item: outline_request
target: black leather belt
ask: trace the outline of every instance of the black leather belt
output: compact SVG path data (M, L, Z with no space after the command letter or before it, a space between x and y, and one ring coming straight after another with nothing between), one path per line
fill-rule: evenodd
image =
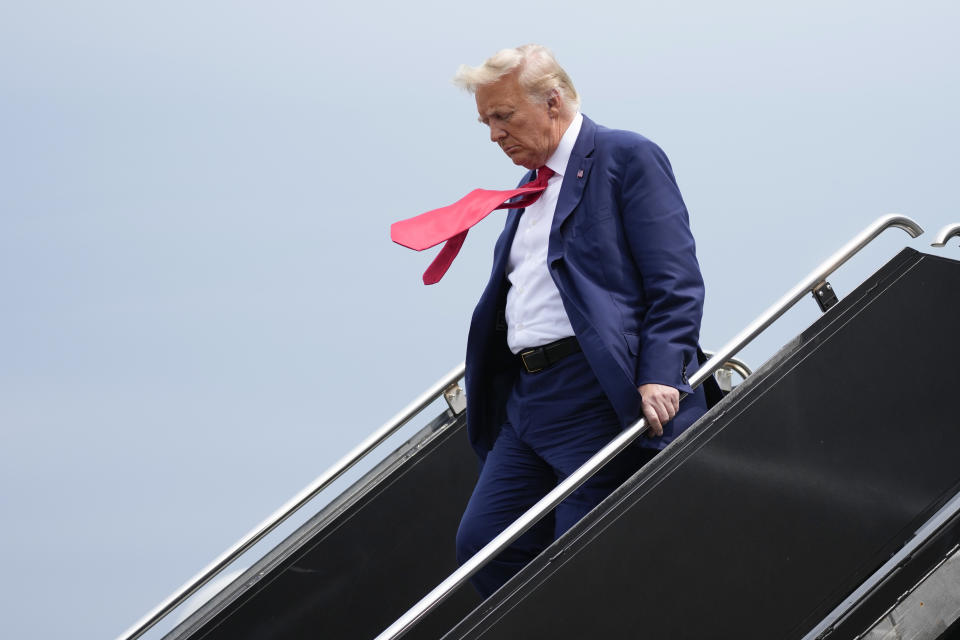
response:
M581 348L575 337L568 337L542 346L524 350L518 354L525 370L529 373L536 373L549 367L568 356L581 351Z

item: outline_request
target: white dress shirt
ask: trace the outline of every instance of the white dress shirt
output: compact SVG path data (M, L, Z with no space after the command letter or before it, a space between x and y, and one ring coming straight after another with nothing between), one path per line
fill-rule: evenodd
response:
M520 218L519 225L510 252L505 274L512 285L508 291L506 304L507 344L514 354L528 348L540 346L575 334L562 304L560 294L548 270L547 255L549 236L562 182L571 153L582 126L583 116L578 112L560 140L557 148L545 165L556 173L550 178L546 189L538 200L526 208Z

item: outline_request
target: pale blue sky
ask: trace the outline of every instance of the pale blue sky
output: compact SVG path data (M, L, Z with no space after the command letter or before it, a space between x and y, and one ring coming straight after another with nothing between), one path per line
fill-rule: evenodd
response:
M666 149L687 202L709 293L702 333L704 346L719 346L872 219L891 210L911 215L929 230L917 242L893 231L832 279L842 295L904 245L925 249L940 226L960 220L957 178L960 5L954 2L701 2L485 3L163 2L36 2L0 4L0 509L1 619L8 638L111 639L321 472L424 387L462 360L469 315L486 277L500 220L491 218L474 231L442 284L424 288L419 277L431 258L390 244L389 223L453 201L474 187L507 188L520 176L477 123L472 98L450 85L459 63L477 64L500 47L540 41L553 49L583 95L583 112L604 125L641 131ZM743 355L756 366L817 315L810 300ZM955 242L944 253L960 258Z

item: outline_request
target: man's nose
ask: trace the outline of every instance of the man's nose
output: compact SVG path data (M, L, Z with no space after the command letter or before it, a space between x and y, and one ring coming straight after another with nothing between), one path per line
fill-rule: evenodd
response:
M498 142L502 140L506 137L507 133L505 130L495 125L491 124L490 127L490 139L494 142Z

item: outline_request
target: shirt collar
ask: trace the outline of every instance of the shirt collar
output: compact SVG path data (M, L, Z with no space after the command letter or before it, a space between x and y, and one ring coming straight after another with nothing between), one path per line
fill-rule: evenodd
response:
M556 149L545 165L561 177L564 175L571 154L581 129L583 118L582 114L578 111L563 135Z

